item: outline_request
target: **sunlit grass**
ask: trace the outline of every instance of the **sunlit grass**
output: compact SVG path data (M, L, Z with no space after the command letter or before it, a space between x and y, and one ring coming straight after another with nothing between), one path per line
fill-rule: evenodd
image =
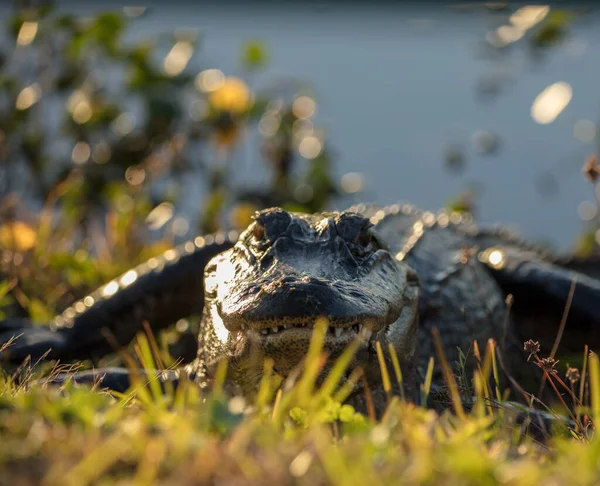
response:
M272 363L266 361L264 376L253 399L229 395L225 392L226 361L220 364L208 391L184 380L177 388L161 385L150 372L148 379L136 379L127 393L119 395L68 383L60 388L37 381L40 371L28 375L20 385L6 375L0 380L0 466L3 484L337 484L349 485L380 484L590 484L598 476L600 443L593 433L555 436L542 443L525 434L526 425L516 425L509 412L490 406L488 398L496 393L494 346L490 345L480 360L474 379L475 406L456 415L449 411L439 414L408 402L392 393L392 380L402 381L402 373L393 349L377 348L383 370L385 353L391 356L392 374L386 372L387 409L380 419L368 418L342 402L351 390L339 382L357 348L354 344L339 358L324 381L316 380L327 358L322 349L325 326L317 324L305 365L295 376L284 381L272 373ZM142 336L137 337L134 354L123 359L135 367L137 362L149 370L164 366L162 352L152 337ZM592 418L600 414L600 369L597 356L591 355L588 361ZM349 379L357 381L361 370L355 371ZM421 391L426 396L430 391L428 381ZM57 373L57 368L44 373Z

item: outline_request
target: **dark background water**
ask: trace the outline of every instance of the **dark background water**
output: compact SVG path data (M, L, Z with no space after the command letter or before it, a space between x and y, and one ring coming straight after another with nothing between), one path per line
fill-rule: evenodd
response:
M495 61L482 54L481 45L487 32L505 23L509 12L492 12L481 7L460 12L442 4L402 5L298 2L292 3L208 3L148 2L148 13L135 21L131 36L151 37L176 28L195 28L202 34L202 46L189 65L191 69L219 68L227 74L238 74L240 45L249 38L267 41L271 57L269 68L254 81L257 86L278 75L293 75L309 81L319 102L317 121L324 125L335 154L336 173L357 172L365 174L366 188L363 199L385 203L405 200L433 210L475 182L481 190L477 201L480 220L507 222L527 236L568 248L584 225L576 212L580 202L594 199L592 187L582 176L580 169L585 157L596 150L597 140L583 142L574 137L574 124L581 119L597 122L600 91L600 17L596 11L570 25L570 37L549 51L541 62L532 62L524 48L515 47L506 59ZM574 90L571 102L552 124L542 126L533 121L529 113L533 100L547 85L560 81L568 82ZM477 95L477 83L494 71L513 79L499 96L484 101ZM449 143L463 144L466 156L466 170L458 174L446 170L443 151ZM265 175L255 157L239 156L236 160L238 177L253 184ZM480 130L493 132L501 143L495 154L479 155L472 142L472 134ZM120 6L118 2L61 2L59 8L81 14ZM537 188L538 182L550 176L558 183L556 193L544 196ZM256 143L251 140L249 150L257 150ZM193 180L186 190L197 190Z

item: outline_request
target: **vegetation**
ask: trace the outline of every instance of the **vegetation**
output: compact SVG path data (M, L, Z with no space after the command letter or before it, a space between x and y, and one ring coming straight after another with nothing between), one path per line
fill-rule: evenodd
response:
M1 269L15 305L10 310L46 323L60 309L115 276L186 238L221 229L244 229L257 208L279 205L291 210L312 212L324 209L341 192L331 175L331 156L323 132L312 122L317 106L307 85L300 80L276 82L263 89L251 87L254 75L268 63L268 50L260 41L249 41L242 47L240 76L226 75L214 67L189 73L200 43L195 32L181 31L147 40L124 41L128 28L145 9L128 8L123 12L106 12L87 19L56 12L47 1L33 8L31 2L16 2L15 14L7 21L12 43L0 55L0 221ZM236 165L256 155L251 151L258 136L266 182L254 188L236 178ZM181 204L199 208L199 214L182 211ZM199 190L186 186L191 180L203 187Z
M305 84L297 80L263 89L253 86L254 74L268 63L267 47L255 40L242 47L239 76L227 75L209 66L191 75L191 65L201 43L193 31L163 35L156 41L124 41L129 26L144 9L131 8L83 19L56 12L49 3L18 2L7 27L12 40L0 47L0 316L25 315L43 323L85 293L195 232L244 227L255 208L274 204L307 211L321 210L342 193L331 176L332 159L325 134L314 125L315 100ZM299 484L589 484L598 480L600 445L592 424L600 415L600 371L597 356L585 354L579 377L573 369L564 381L547 358L538 357L531 342L532 361L544 370L548 386L556 387L564 403L555 412L571 418L574 428L553 438L529 433L532 423L515 424L514 412L487 405L505 400L493 345L486 351L473 378L457 363L458 384L478 397L472 410L464 411L457 403L442 415L390 395L388 411L380 418L362 415L342 402L349 389L338 384L344 361L322 386L313 381L324 360L317 331L307 366L294 382L281 383L265 362L265 375L256 397L231 397L224 391L222 367L209 391L184 382L177 390L162 390L156 381L138 382L123 396L67 385L60 388L44 385L44 378L74 367L30 365L0 376L0 484L212 484L216 483ZM167 350L187 333L193 336L197 318L155 339L140 335L130 353L105 359L100 365L123 363L154 369L157 362L173 368L177 364ZM238 187L233 161L255 156L248 142L258 137L268 183L256 188ZM190 176L203 185L200 214L191 218L180 217L183 189ZM541 43L559 40L556 27L563 19L555 16L532 37ZM455 210L472 211L471 200L460 198L452 203ZM590 162L587 176L596 183L598 167ZM383 374L401 381L398 369ZM420 391L425 398L430 391L427 385Z
M547 484L595 484L598 477L599 442L590 421L584 430L565 435L555 431L555 437L541 442L526 432L534 423L516 425L510 411L486 405L499 388L493 371L494 353L491 345L474 378L476 401L470 413L458 407L440 414L392 396L384 416L379 420L356 413L351 406L341 404L350 389L336 385L351 353L341 357L328 379L319 387L313 381L325 359L321 346L326 327L316 329L305 367L299 378L284 383L271 373L270 362L265 363L265 374L255 398L229 397L223 390L224 365L220 367L210 391L202 391L195 385L185 381L175 390L162 390L155 380L135 382L128 393L116 396L67 383L61 388L43 386L30 375L19 383L4 376L0 390L0 462L3 484L273 484L497 484L520 485ZM600 365L596 355L590 355L588 371L581 377L591 395L591 408L578 409L592 419L600 414ZM152 340L140 335L136 343L137 359L150 370L161 356ZM394 379L401 379L397 371L387 370Z

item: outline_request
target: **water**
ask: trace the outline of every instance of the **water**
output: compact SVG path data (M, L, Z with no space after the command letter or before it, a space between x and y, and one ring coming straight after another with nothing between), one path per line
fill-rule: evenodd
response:
M194 6L190 3L155 2L146 15L136 20L131 36L148 36L182 27L199 29L203 36L202 48L191 66L220 68L228 74L239 73L239 49L245 39L261 39L269 44L271 56L270 68L257 81L258 85L276 74L295 75L310 81L319 101L317 121L325 126L336 155L336 174L356 171L365 174L368 187L362 199L387 203L403 200L435 210L475 181L482 188L478 203L480 220L510 223L528 237L548 241L566 250L583 227L576 210L582 201L594 199L592 188L579 171L586 156L596 151L596 141L582 142L574 138L573 125L580 119L598 120L600 59L600 17L596 11L572 27L569 40L548 52L545 61L533 64L518 47L503 66L515 79L500 96L485 102L476 96L477 81L498 67L478 49L487 32L506 19L506 15L479 9L461 14L439 4L419 8L384 5L318 5L313 2L254 4L225 3ZM573 88L573 100L554 122L548 125L535 124L530 115L531 104L540 91L556 81L567 81ZM463 142L467 151L467 169L459 175L444 168L444 147L451 141ZM494 155L478 155L471 142L471 135L478 130L492 131L501 140L500 150ZM546 198L536 190L536 180L548 170L558 180L558 194ZM256 181L265 175L256 164L240 156L237 173L241 180ZM61 8L78 13L89 13L98 9L91 4L62 2ZM101 8L105 9L119 4L107 2Z

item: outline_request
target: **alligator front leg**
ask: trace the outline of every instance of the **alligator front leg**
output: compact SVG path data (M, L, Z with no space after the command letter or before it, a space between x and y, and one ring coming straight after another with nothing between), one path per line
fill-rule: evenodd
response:
M200 237L167 251L161 256L149 260L108 283L84 298L76 302L53 320L48 327L37 326L27 319L13 319L0 323L0 346L13 338L13 343L0 353L0 361L20 363L29 356L34 362L41 358L48 359L77 360L98 358L128 344L139 331L144 329L144 321L155 331L162 329L182 318L201 312L204 304L203 291L203 279L204 267L211 258L234 245L237 235L234 231L227 235L222 233Z

